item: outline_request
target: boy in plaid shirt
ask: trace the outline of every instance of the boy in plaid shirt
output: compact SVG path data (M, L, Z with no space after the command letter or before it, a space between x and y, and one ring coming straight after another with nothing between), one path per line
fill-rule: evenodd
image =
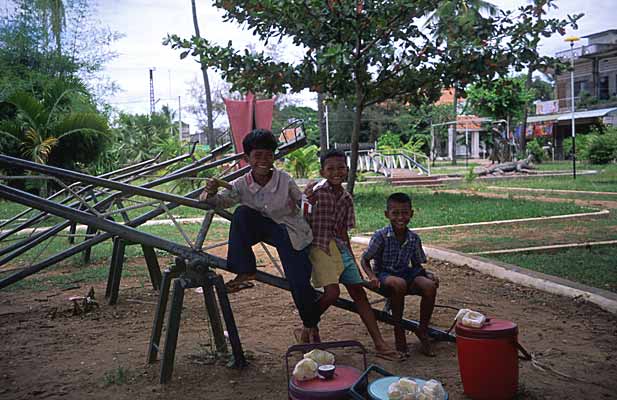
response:
M355 226L355 215L352 196L343 188L342 183L346 180L348 171L345 154L337 150L329 150L321 159L320 175L326 179L307 189L308 201L313 206L308 218L313 234L313 241L309 255L313 267L312 282L314 287L324 287L324 293L318 301L320 311L323 313L336 302L340 294L339 283L344 284L355 303L359 314L373 341L378 356L395 360L400 354L389 347L382 338L374 315L363 287L363 280L353 255L347 231Z
M419 236L407 227L413 215L411 199L406 193L395 193L389 196L385 213L386 218L390 221L390 225L379 230L374 233L367 248L363 254L361 261L362 266L366 271L371 269L370 261L374 261L373 270L369 275L370 281L387 290L391 303L392 316L395 321L401 321L404 307L404 297L408 294L421 295L419 328L414 332L421 343L421 351L428 356L434 356L428 337L428 327L435 303L436 293L439 283L437 276L425 270L421 265L427 261ZM404 353L408 352L405 333L401 325L395 325L394 329L396 349Z

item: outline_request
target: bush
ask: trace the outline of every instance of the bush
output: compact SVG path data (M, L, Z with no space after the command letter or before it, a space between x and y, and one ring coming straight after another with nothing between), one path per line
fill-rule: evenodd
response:
M378 137L377 145L379 150L395 150L399 149L402 145L400 137L396 134L390 131L387 131Z
M590 139L589 145L586 152L586 157L592 164L606 164L614 160L617 155L617 134L609 134L597 135L593 134Z
M527 153L533 155L534 161L538 163L541 163L547 159L547 156L541 145L537 139L534 139L530 141L526 144Z
M593 136L597 134L593 131L589 134L577 134L576 139L576 153L577 159L588 159L588 150L589 144ZM564 155L569 157L572 153L572 137L564 138L563 145L563 149Z

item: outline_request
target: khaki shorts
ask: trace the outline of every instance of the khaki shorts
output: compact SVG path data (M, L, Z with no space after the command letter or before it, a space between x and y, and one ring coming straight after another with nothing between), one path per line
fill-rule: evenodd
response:
M320 248L316 246L312 246L310 250L309 257L313 267L311 280L314 287L323 287L333 284L361 284L363 280L353 257L347 249L340 251L334 240L329 243L330 256Z

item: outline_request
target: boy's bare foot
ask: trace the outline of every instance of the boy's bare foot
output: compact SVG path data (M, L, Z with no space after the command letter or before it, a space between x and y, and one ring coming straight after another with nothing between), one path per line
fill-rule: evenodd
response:
M307 344L311 343L311 328L295 328L293 331L294 337L296 341L297 344Z
M233 293L243 289L252 288L254 285L251 281L255 279L255 273L240 273L233 279L225 283L226 288L229 293Z
M418 338L420 341L420 350L423 355L430 357L435 357L436 355L433 350L428 334L424 332L416 331L415 333Z
M375 356L386 360L393 361L399 361L404 360L407 355L406 352L402 352L398 350L393 349L386 345L379 346L375 345Z

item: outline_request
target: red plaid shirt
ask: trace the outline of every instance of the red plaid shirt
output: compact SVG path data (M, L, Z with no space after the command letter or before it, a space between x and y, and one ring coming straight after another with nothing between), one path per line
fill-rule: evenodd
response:
M332 239L336 240L337 244L349 247L349 238L347 233L349 229L355 227L355 214L352 197L348 192L344 190L340 193L336 193L327 181L325 184L319 186L308 199L312 206L312 211L308 216L308 221L311 226L313 234L313 245L318 246L329 255L329 244Z

